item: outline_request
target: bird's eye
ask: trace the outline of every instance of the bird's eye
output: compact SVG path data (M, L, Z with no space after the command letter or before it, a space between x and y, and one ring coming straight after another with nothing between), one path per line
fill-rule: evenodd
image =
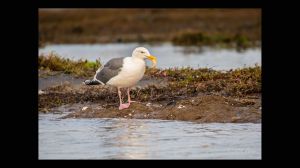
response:
M141 53L146 53L143 51L141 51Z

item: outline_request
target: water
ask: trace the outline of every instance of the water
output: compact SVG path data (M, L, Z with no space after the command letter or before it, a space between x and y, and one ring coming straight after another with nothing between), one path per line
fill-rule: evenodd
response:
M205 68L211 68L217 70L226 70L246 67L255 66L254 64L261 65L261 48L248 49L242 52L238 52L237 50L233 49L219 49L207 47L200 48L196 47L186 47L174 46L170 43L165 43L152 45L146 44L145 45L136 43L117 43L115 44L104 44L86 45L82 44L70 45L62 44L64 45L47 45L45 48L39 49L39 55L43 53L46 54L52 52L52 51L64 57L76 60L81 59L86 59L92 61L94 61L99 58L105 63L112 58L120 57L131 56L133 49L139 46L143 46L149 49L152 55L156 56L158 60L158 68L182 67ZM150 65L149 61L147 64Z
M157 120L121 119L56 119L62 115L56 114L39 114L39 159L261 159L261 124L245 123L246 124L222 123L199 124L190 122L175 121Z

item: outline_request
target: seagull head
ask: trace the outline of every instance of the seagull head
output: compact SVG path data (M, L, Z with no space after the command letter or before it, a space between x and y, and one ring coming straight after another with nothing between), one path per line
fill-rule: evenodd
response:
M155 56L151 55L149 51L145 48L143 47L139 47L137 48L133 51L132 56L133 57L141 59L148 59L153 62L153 66L151 67L156 67L157 62L157 58Z

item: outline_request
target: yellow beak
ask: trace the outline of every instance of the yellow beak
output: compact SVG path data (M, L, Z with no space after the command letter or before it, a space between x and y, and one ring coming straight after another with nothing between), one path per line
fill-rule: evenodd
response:
M157 58L154 56L150 55L146 57L153 62L152 67L152 68L156 67L157 62Z

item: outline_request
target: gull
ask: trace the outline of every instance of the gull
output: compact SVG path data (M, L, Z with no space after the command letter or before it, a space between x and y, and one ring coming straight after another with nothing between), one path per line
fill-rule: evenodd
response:
M130 95L130 88L136 85L138 81L140 81L144 75L146 67L145 59L150 59L153 63L152 68L156 67L157 62L157 58L151 54L145 47L139 47L134 49L131 57L127 57L115 58L110 60L103 66L98 69L92 80L88 80L84 81L84 85L108 85L112 86L117 87L118 95L120 103L119 110L125 109L129 107L132 102L136 102L131 100ZM121 95L121 88L127 88L128 103L123 103Z

